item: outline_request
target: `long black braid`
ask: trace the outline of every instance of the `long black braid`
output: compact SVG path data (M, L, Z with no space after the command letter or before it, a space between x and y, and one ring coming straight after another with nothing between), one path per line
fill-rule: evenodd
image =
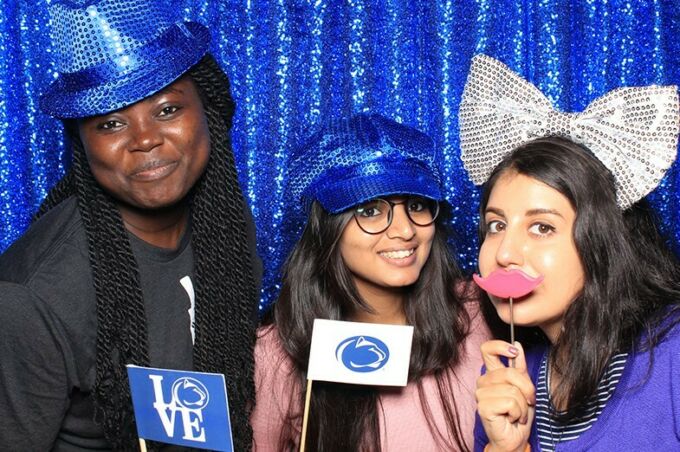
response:
M211 155L205 173L193 189L191 194L192 236L196 298L196 324L193 360L195 370L223 373L226 379L235 451L251 449L252 433L248 420L254 399L253 360L254 331L258 298L249 251L243 197L239 184L229 136L234 109L228 79L212 56L208 55L187 72L198 88L207 118L211 142ZM73 146L73 166L49 194L39 212L38 217L68 197L77 195L79 208L88 239L89 254L97 300L97 344L96 375L93 395L95 406L95 419L104 429L107 438L116 450L136 449L136 438L125 364L149 365L147 334L143 299L137 265L119 212L113 200L96 182L90 170L82 143L73 124L67 123L67 131Z

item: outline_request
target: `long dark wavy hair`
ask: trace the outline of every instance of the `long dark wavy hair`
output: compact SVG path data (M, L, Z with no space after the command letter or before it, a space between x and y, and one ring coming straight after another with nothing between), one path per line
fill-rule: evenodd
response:
M585 148L569 140L557 137L547 137L528 142L512 152L496 167L483 190L479 212L482 219L494 185L502 175L515 172L538 180L557 190L569 200L576 213L573 236L584 272L584 287L565 312L563 318L563 332L550 349L549 364L562 378L552 398L567 407L566 420L581 416L585 404L594 394L611 357L618 353L652 348L678 320L680 293L680 271L677 260L658 231L652 210L642 200L623 211L617 206L615 184L612 173ZM518 336L529 342L545 340L545 336L533 329L519 328ZM499 324L499 318L486 296L483 311L492 327ZM486 236L486 225L480 220L480 241ZM506 327L498 332L500 337L505 337Z
M196 321L193 361L195 370L225 374L235 450L247 450L251 448L252 432L248 420L254 400L253 359L254 332L258 298L249 251L244 214L244 201L238 180L229 135L234 109L228 79L211 55L207 55L187 72L198 88L208 122L211 150L207 169L190 194L191 227L196 295L195 317ZM103 191L91 173L76 124L70 121L65 124L74 151L72 168L49 194L40 209L38 217L70 196L76 196L87 237L96 297L97 327L96 375L93 392L95 419L103 428L107 439L117 451L136 449L136 435L125 364L149 365L148 344L144 305L137 266L120 213L113 198Z
M417 282L406 289L405 311L407 323L414 326L414 332L408 380L418 382L419 397L431 431L443 450L467 450L460 427L451 382L455 377L454 368L461 358L460 349L469 331L470 319L465 307L460 271L446 245L445 214L440 214L430 254ZM358 292L351 273L343 262L339 248L340 237L352 216L351 211L335 215L328 214L318 202L313 202L305 229L285 264L281 294L264 321L276 324L283 347L293 362L300 388L304 387L314 318L345 320L356 310L372 311L370 307ZM319 452L380 450L379 418L381 389L314 381L307 436L308 448ZM424 391L418 379L429 374L435 376L449 432L439 432L433 422ZM280 440L280 450L292 450L297 442L294 416L290 415L283 429ZM304 400L291 400L291 410L296 412ZM451 445L447 435L454 441Z

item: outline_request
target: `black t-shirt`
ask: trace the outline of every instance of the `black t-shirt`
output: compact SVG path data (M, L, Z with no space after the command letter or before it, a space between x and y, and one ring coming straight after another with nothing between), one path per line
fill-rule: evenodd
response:
M72 451L110 449L103 436L103 431L93 420L93 405L90 393L94 383L96 358L96 303L85 233L75 198L70 198L47 213L0 257L0 292L0 450L35 451L47 450ZM138 265L147 318L150 363L152 367L192 370L193 260L190 233L185 233L177 250L158 249L130 235L130 241ZM252 239L251 249L257 273L259 268Z

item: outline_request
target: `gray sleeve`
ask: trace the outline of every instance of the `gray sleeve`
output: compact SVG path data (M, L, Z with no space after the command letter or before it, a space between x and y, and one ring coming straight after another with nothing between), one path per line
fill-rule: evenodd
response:
M45 305L24 286L0 281L0 450L50 450L58 433L68 405L70 381L68 363L73 361L69 357L67 342L59 323Z

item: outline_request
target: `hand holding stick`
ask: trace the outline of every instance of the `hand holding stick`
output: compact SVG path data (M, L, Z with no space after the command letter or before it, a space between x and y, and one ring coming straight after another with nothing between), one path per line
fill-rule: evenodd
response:
M476 394L478 414L485 430L492 449L509 451L522 450L527 444L535 414L535 388L528 374L524 352L519 342L514 345L498 340L493 340L482 344L481 350L486 369L484 374L478 378ZM516 368L507 368L501 358L516 360Z

